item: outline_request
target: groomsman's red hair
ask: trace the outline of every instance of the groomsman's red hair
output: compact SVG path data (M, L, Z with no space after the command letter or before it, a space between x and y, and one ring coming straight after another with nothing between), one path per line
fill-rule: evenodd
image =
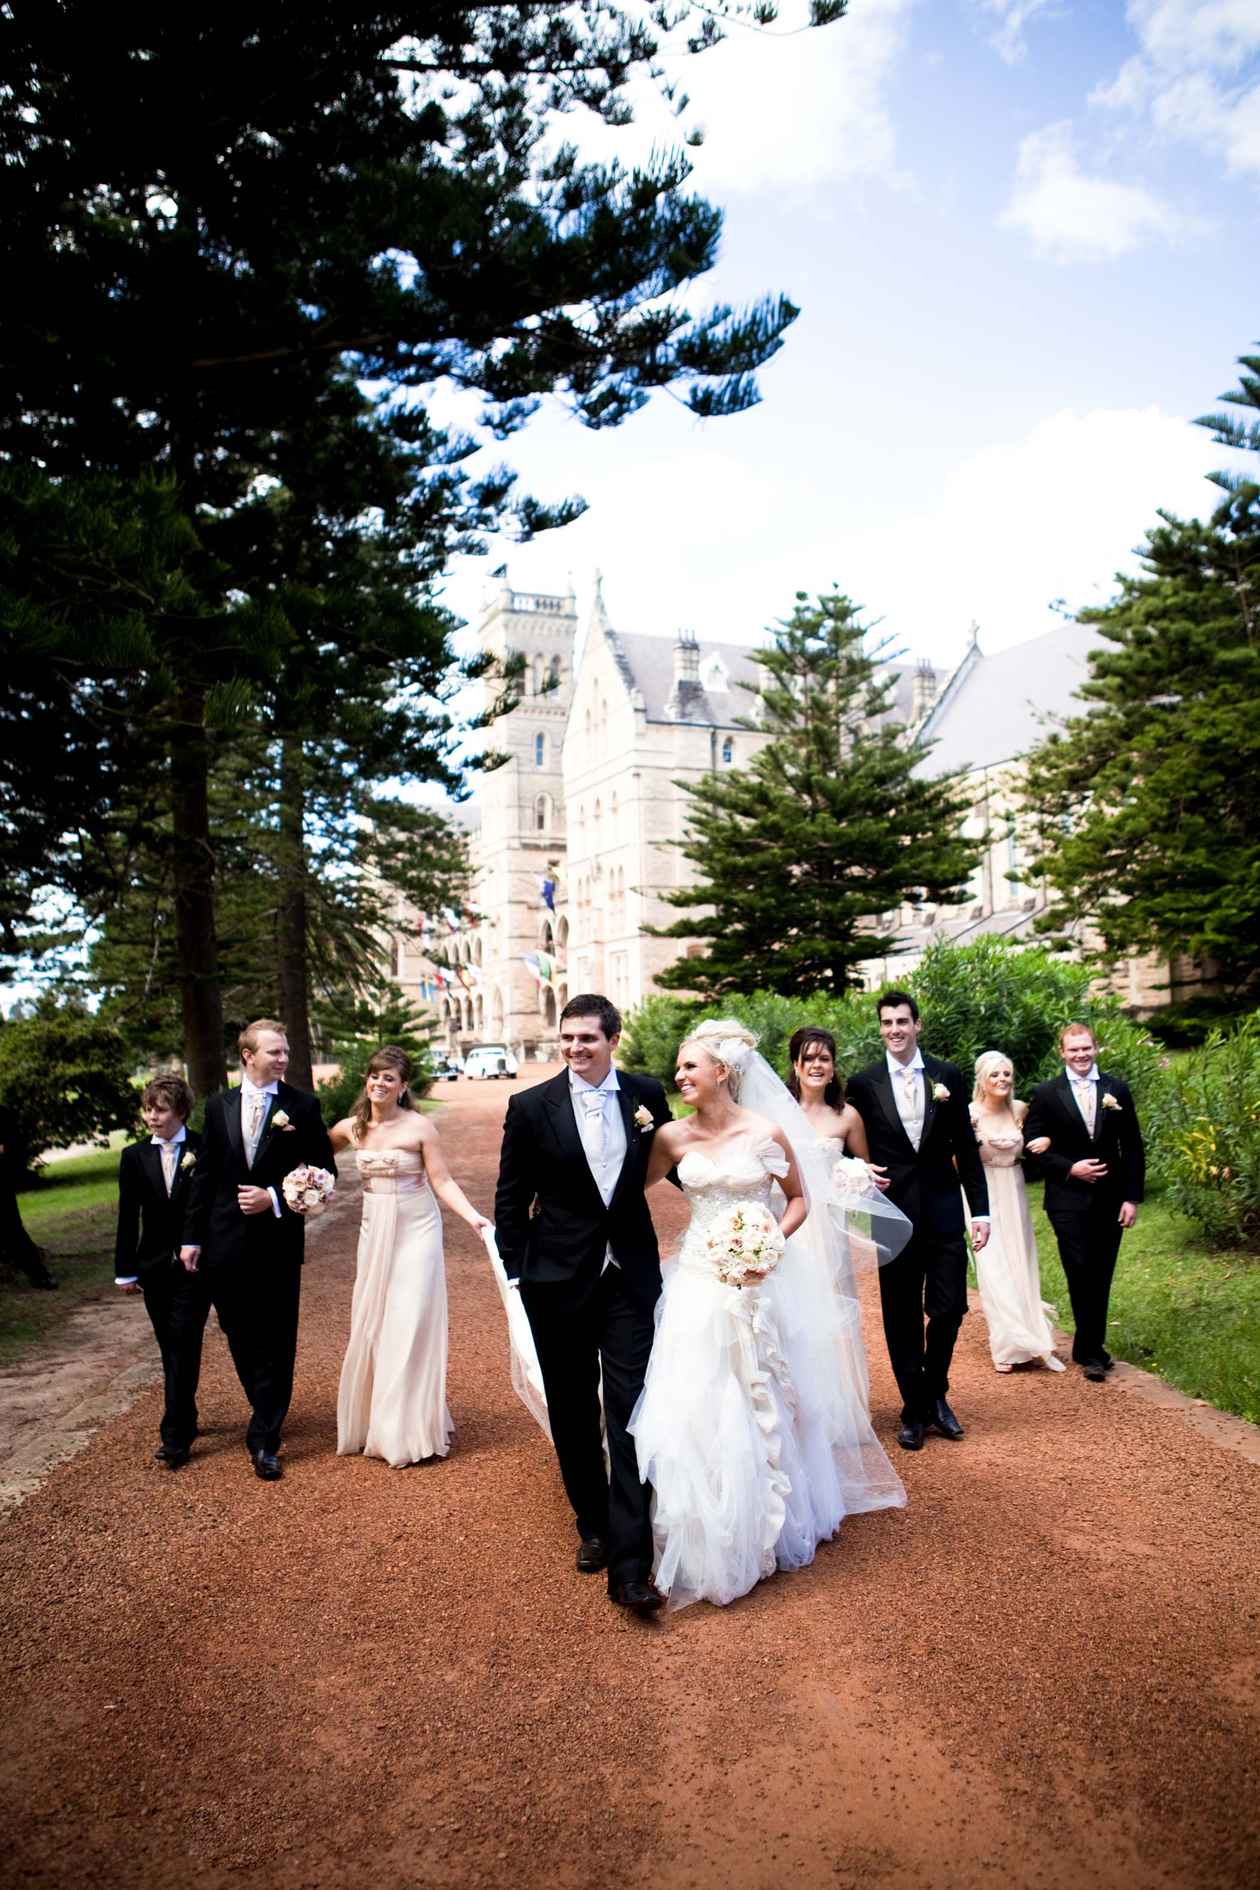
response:
M258 1049L257 1036L259 1032L266 1031L277 1033L287 1041L287 1028L281 1021L268 1018L259 1018L247 1025L238 1037L238 1046L242 1056L246 1050L253 1052Z
M1097 1038L1091 1026L1085 1023L1077 1021L1068 1023L1063 1026L1059 1034L1058 1044L1061 1051L1069 1034L1080 1033L1088 1034L1097 1049Z

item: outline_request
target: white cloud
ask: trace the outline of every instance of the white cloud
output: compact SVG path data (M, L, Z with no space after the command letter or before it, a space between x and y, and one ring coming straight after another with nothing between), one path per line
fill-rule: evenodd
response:
M1174 239L1192 227L1173 207L1143 186L1089 174L1082 169L1075 154L1071 124L1064 120L1027 136L1020 145L1015 192L999 223L1026 231L1038 251L1058 261L1101 260L1131 252L1152 238Z
M689 95L690 105L681 119L673 118L647 85L635 89L635 126L615 132L567 119L559 129L568 137L578 135L584 151L631 161L657 146L678 144L690 126L700 125L706 141L692 153L698 188L723 191L802 190L839 180L869 178L898 183L895 130L887 99L914 0L864 0L848 17L825 28L803 31L730 29L726 40L712 51L669 67Z
M1013 64L1021 60L1026 52L1025 29L1034 18L1053 4L1053 0L973 0L983 13L997 23L990 41L1006 63Z
M979 623L982 647L994 651L1051 629L1057 620L1048 606L1061 597L1072 611L1113 595L1115 570L1134 567L1133 553L1163 508L1186 516L1209 516L1221 496L1204 478L1225 456L1205 431L1151 407L1058 412L1037 424L1024 439L986 448L962 460L949 475L934 505L876 534L865 533L840 549L846 586L878 607L888 631L916 652L951 661L961 654L970 621ZM916 547L912 561L903 555L907 543Z
M1144 117L1161 138L1191 142L1222 158L1231 173L1260 173L1260 0L1129 0L1127 16L1142 50L1126 62L1114 80L1095 89L1090 102L1103 108Z

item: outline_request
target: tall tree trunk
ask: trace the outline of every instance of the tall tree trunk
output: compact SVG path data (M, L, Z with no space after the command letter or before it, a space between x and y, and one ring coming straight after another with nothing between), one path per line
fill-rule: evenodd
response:
M295 1086L308 1090L314 1089L309 1001L307 941L307 866L304 841L304 758L301 738L288 733L282 738L281 757L278 935L280 1014L288 1030L290 1054L288 1077Z
M186 1063L190 1082L200 1097L226 1086L223 1009L215 909L215 864L209 824L209 745L205 728L205 696L202 690L188 689L176 700L170 770L173 835L173 873Z

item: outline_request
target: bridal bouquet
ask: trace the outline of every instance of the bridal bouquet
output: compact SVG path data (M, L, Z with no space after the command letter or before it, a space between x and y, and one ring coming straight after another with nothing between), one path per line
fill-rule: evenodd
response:
M768 1209L756 1202L735 1205L719 1216L708 1231L706 1246L719 1278L724 1284L741 1287L760 1284L774 1268L784 1252L785 1242L779 1226Z
M336 1176L325 1169L307 1164L300 1164L283 1177L282 1190L286 1205L295 1213L313 1218L323 1212L335 1189Z

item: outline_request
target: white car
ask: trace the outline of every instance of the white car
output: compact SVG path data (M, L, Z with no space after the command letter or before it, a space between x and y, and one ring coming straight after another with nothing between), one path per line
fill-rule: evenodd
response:
M464 1063L463 1074L466 1079L516 1078L519 1064L507 1047L501 1044L475 1045L468 1053Z

